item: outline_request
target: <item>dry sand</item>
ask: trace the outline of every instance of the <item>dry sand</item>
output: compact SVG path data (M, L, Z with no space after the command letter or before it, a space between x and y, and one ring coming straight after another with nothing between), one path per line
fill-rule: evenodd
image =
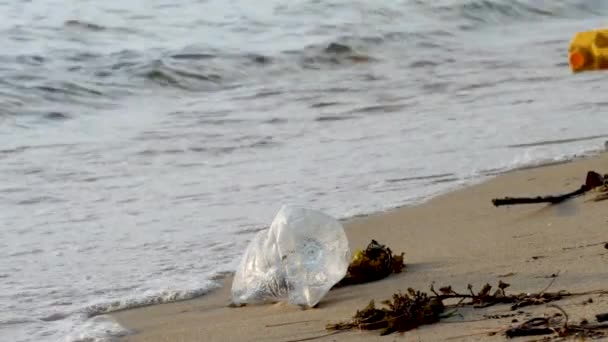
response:
M510 172L480 184L455 191L435 198L419 206L402 208L352 220L345 225L352 249L363 248L373 239L387 245L395 252L405 252L406 268L404 272L377 282L343 288L331 291L316 309L304 310L283 303L237 308L226 307L230 300L230 278L222 289L198 299L119 312L113 315L121 324L133 331L124 341L293 341L327 334L325 324L349 318L358 309L364 307L372 298L379 302L390 297L392 293L411 287L426 291L433 280L437 286L451 284L457 291L464 292L469 282L478 289L485 283L496 284L499 279L511 284L510 292L539 292L549 284L548 276L560 272L549 290L583 291L608 288L608 251L602 242L608 241L608 201L596 202L588 201L596 194L589 194L558 205L535 204L496 208L491 203L491 198L561 193L577 189L584 182L587 170L595 170L601 173L608 172L608 155L603 154L568 163ZM506 340L501 334L490 338L484 332L510 325L512 318L483 320L476 322L461 322L463 317L453 317L441 323L425 326L410 332L379 337L378 332L362 331L346 332L321 338L314 341L425 341ZM585 317L592 322L596 313L608 312L608 296L592 295L556 302L567 311L575 322ZM479 319L488 314L511 313L507 304L484 309L460 309L465 320ZM552 309L543 305L523 310L534 314L553 313ZM592 297L594 304L583 305L582 301ZM522 321L526 316L515 317Z

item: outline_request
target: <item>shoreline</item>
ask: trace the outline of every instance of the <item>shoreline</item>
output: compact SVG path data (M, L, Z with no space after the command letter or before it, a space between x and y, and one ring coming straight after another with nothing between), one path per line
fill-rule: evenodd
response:
M451 215L471 214L480 203L484 203L481 217L487 221L489 216L502 216L506 213L509 219L513 219L512 215L530 214L539 209L539 205L498 208L490 208L490 197L481 202L470 197L474 193L483 192L484 188L501 188L512 192L496 193L496 197L516 195L521 193L540 194L560 193L577 187L584 182L587 167L595 166L596 171L602 173L601 164L608 164L608 155L599 151L597 153L575 156L568 160L510 170L486 177L475 184L462 185L453 190L435 196L421 203L399 207L376 213L340 220L345 226L350 242L351 249L364 248L371 237L388 246L396 253L405 252L406 269L402 273L377 282L343 288L331 291L326 298L327 304L322 301L320 305L321 310L295 311L289 305L279 304L225 310L230 298L230 275L223 280L224 285L200 297L183 301L122 310L110 313L120 324L135 333L125 337L124 341L160 341L159 337L162 333L144 323L152 318L158 323L170 327L180 327L181 334L175 335L169 333L163 336L177 336L186 342L197 338L188 338L193 332L188 333L187 324L179 324L166 316L170 313L176 314L176 309L184 315L190 317L187 313L197 308L206 312L200 318L210 315L215 319L225 320L234 315L239 316L244 311L250 310L252 314L264 313L268 316L278 318L271 314L273 310L298 317L310 316L310 312L315 312L318 317L324 317L319 311L328 310L325 316L340 312L339 318L346 318L371 297L388 298L391 293L389 289L397 290L399 280L411 274L423 271L428 272L426 284L415 288L427 291L431 275L435 274L437 280L446 279L445 275L438 274L433 268L448 269L452 266L459 266L457 272L452 272L457 277L466 274L480 281L492 266L504 269L505 265L464 265L456 260L452 260L440 249L429 245L431 258L420 258L416 256L415 245L405 248L408 243L402 240L406 232L394 230L403 224L402 218L418 218L445 223L440 217L433 218L432 211L439 210ZM445 245L446 249L456 251L455 255L462 254L463 245L450 246L451 240L441 236L443 232L435 231L436 235L433 240ZM528 189L518 184L522 179L539 178L538 174L549 177L539 184L528 180ZM542 287L542 281L524 278L525 288L533 290L532 284ZM344 303L330 310L331 303L344 296L351 298ZM558 279L560 283L576 286L576 282ZM218 339L217 331L209 327L204 332L215 332L212 339ZM481 239L486 242L493 240L491 234L486 234ZM430 235L418 230L415 234L428 239ZM340 339L345 338L351 339L353 333L340 334ZM510 181L515 184L505 187L499 183ZM577 199L572 201L582 206L588 205ZM466 229L461 223L455 222L466 234ZM476 225L469 217L461 220ZM472 254L477 255L474 251L474 246L468 246ZM241 340L237 335L228 340ZM494 279L501 272L493 271ZM519 224L527 225L524 218ZM422 327L421 331L434 328ZM370 338L374 337L374 333L365 336ZM381 229L375 229L376 225L382 225ZM361 290L359 297L355 294ZM465 279L457 279L462 283ZM475 233L485 233L481 230Z
M428 196L423 199L388 208L382 211L376 211L368 213L357 214L337 219L345 228L352 221L372 216L384 214L391 211L414 207L422 205L432 200L436 197L440 196L485 182L512 172L527 170L565 164L588 158L592 158L608 152L602 149L592 150L569 156L563 156L564 159L554 160L541 160L526 164L510 169L499 170L484 174L478 176L469 181L461 180L465 183L455 185L451 188L436 193ZM104 315L112 315L120 312L137 309L149 306L162 305L187 301L194 300L213 294L221 289L225 281L234 275L235 271L223 271L218 273L211 278L216 284L203 294L194 296L189 298L158 303L149 303L136 305L118 309L111 309L106 312L101 312L90 315L93 317Z

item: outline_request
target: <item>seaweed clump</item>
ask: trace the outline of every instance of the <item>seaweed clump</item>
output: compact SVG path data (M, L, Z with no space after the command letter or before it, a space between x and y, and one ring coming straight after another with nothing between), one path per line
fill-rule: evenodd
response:
M404 294L400 292L394 294L391 300L382 301L386 308L377 309L373 300L363 309L357 311L352 320L340 323L327 325L327 329L332 330L349 330L355 328L366 330L375 330L382 329L381 335L387 335L397 331L402 332L411 330L423 325L438 322L441 314L444 310L443 302L438 298L434 297L430 297L425 293L409 288L408 293Z
M348 268L346 276L335 286L338 287L348 285L358 284L375 281L388 277L391 273L400 273L405 266L404 261L404 253L397 255L393 254L391 249L379 243L375 240L371 240L366 249L356 251Z

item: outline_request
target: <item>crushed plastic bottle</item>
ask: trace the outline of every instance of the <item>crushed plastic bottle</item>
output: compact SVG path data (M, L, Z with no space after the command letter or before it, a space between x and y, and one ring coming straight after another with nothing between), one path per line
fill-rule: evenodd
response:
M234 304L250 304L267 302L288 301L293 304L313 307L326 295L328 291L346 275L350 260L350 251L347 238L342 225L335 219L319 211L296 206L283 206L277 214L269 229L258 232L245 251L235 275L232 286L232 299Z

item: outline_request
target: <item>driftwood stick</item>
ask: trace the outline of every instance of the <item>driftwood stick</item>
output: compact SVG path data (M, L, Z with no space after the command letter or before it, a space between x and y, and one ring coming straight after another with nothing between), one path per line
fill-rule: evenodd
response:
M570 198L583 194L589 190L586 185L582 185L578 190L568 193L560 195L556 195L531 197L508 197L496 199L492 199L492 203L496 206L520 204L547 203L555 204L563 201Z
M579 189L565 194L545 196L527 197L508 197L492 199L492 202L496 207L504 205L526 204L539 203L547 203L556 204L568 199L581 195L597 187L605 184L604 177L594 171L590 171L587 173L586 182Z

